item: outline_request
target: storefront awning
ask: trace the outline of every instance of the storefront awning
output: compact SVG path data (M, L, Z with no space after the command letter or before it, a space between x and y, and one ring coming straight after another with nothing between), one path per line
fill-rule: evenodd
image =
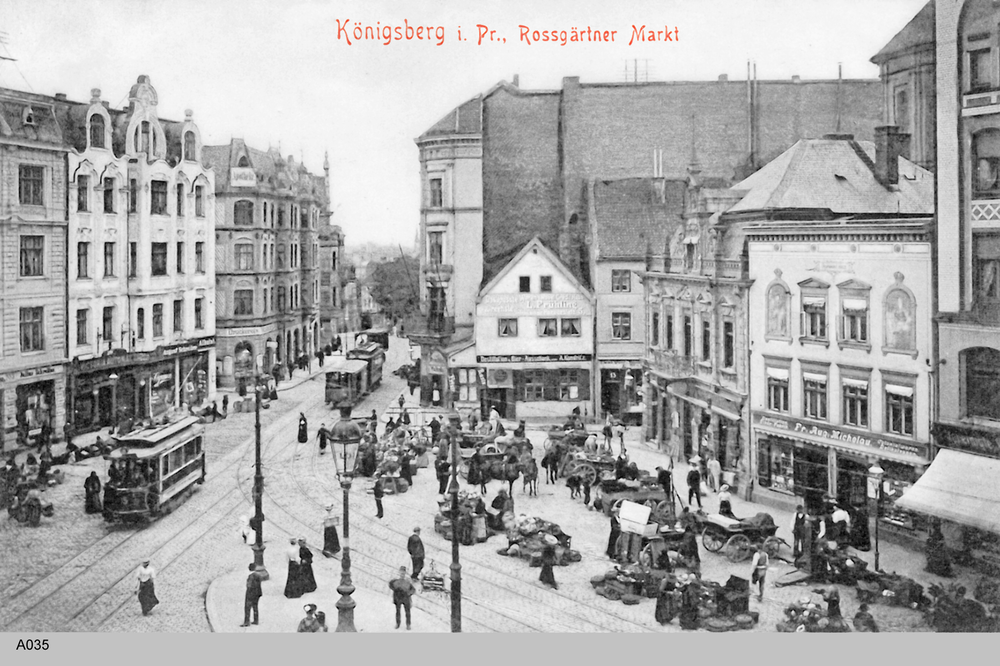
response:
M904 509L933 516L994 533L1000 535L1000 484L996 483L1000 475L1000 460L960 452L942 448L921 478L896 501L896 505Z
M868 310L868 304L867 300L861 299L849 299L842 299L842 306L845 311L854 312L862 312Z

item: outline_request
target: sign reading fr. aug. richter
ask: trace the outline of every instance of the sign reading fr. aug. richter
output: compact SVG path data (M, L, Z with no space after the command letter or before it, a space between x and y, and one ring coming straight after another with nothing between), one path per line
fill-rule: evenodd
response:
M571 314L584 315L590 312L590 303L585 297L575 294L489 294L484 296L477 308L478 316L518 314Z
M806 441L817 441L825 443L847 444L850 448L874 450L927 461L928 457L928 447L926 443L910 441L902 438L839 426L821 426L814 423L785 416L778 416L753 412L753 423L765 429L801 438Z

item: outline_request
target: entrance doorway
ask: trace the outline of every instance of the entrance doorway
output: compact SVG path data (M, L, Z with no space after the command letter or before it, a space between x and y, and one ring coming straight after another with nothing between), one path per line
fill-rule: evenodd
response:
M807 511L814 514L821 513L823 509L823 498L828 488L828 474L827 451L803 445L795 447L793 464L794 468L793 476L795 485L795 493L804 497Z
M620 416L621 406L621 370L601 370L601 409L603 414L610 414L614 416Z
M868 476L867 465L854 459L841 456L837 457L837 490L836 497L839 504L855 509L865 506L867 501L867 480Z
M487 388L484 392L484 412L487 417L491 409L496 409L502 419L513 418L513 414L508 414L507 409L508 391L511 389L501 388Z
M98 399L98 418L100 427L108 427L112 425L114 418L112 413L113 403L112 388L109 386L103 386L99 388Z

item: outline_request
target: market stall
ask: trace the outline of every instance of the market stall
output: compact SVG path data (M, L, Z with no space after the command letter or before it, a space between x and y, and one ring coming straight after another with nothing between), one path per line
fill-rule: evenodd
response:
M579 552L571 548L571 537L563 532L558 525L544 519L523 515L508 521L506 525L507 531L508 546L497 551L501 555L520 558L528 561L531 567L539 567L542 563L542 553L548 543L555 548L555 565L564 566L582 559Z

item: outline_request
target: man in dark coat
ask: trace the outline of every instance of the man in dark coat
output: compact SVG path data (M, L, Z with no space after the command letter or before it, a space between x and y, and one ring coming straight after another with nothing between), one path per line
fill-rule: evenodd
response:
M395 606L396 628L400 628L401 612L401 608L405 609L407 630L411 629L411 617L412 597L416 590L410 578L407 577L405 567L400 567L399 573L399 577L389 582L389 586L393 593L393 601Z
M247 579L245 597L244 620L240 627L248 627L250 623L251 610L253 615L253 625L259 624L259 613L258 604L262 594L262 580L261 575L257 572L253 563L249 565L250 574Z
M696 464L692 463L691 467L687 475L687 483L689 488L688 493L688 504L692 505L692 498L696 499L699 509L702 508L700 487L701 479L701 475Z
M417 580L423 567L425 553L424 546L420 537L420 527L415 527L412 534L408 540L407 548L412 560L412 570L411 579Z
M97 475L96 471L92 471L90 475L85 481L84 485L85 491L85 510L88 514L101 512L102 508L100 496L101 488L101 482Z
M432 439L431 437L432 444L436 444L438 441L441 429L441 424L435 416L429 423L429 427L431 431Z
M439 486L438 493L442 495L446 493L449 480L450 470L450 462L445 458L440 457L435 461L435 465Z
M672 495L671 490L671 475L669 470L666 470L661 467L657 467L657 481L664 491L669 502Z
M407 482L408 486L412 486L413 484L411 464L411 458L408 451L404 451L400 457L399 461L400 467L400 476Z
M374 490L374 496L377 509L376 517L380 519L383 518L383 512L382 499L384 495L384 491L381 478L375 481Z
M323 455L327 446L327 433L325 424L321 424L321 425L318 431L318 435L320 454Z

